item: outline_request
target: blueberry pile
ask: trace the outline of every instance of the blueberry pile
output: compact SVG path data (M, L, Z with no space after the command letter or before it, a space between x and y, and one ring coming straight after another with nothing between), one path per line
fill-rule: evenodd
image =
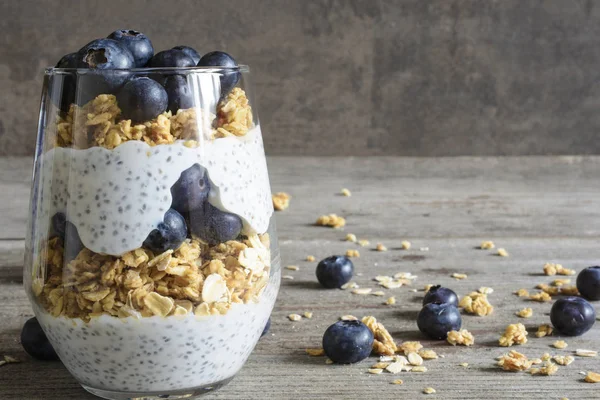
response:
M455 292L450 289L437 285L430 288L423 300L423 308L419 313L417 319L417 324L420 331L429 338L437 340L442 340L446 339L448 332L454 330L460 330L462 324L462 320L458 308L458 298Z
M56 63L56 68L77 68L91 70L76 76L69 72L53 75L49 88L50 97L55 105L66 112L72 103L83 105L100 94L113 94L117 96L119 106L122 110L123 119L130 119L135 123L150 120L167 110L173 113L193 106L193 98L185 75L167 74L149 69L145 75L143 70L134 75L130 70L134 68L217 67L232 68L220 74L221 96L227 95L239 81L240 76L235 59L225 52L215 51L207 53L202 56L193 48L188 46L178 46L155 54L153 45L147 36L135 30L117 30L105 38L93 40L76 52L65 55Z

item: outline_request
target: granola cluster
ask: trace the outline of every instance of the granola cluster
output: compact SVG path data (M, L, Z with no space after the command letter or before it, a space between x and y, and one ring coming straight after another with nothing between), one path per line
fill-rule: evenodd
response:
M253 235L242 241L231 241L211 246L195 239L187 240L175 251L169 250L161 254L154 254L149 250L140 247L119 257L95 253L84 248L75 259L63 266L63 242L56 237L49 240L42 263L46 273L45 283L34 285L34 290L44 308L54 316L63 316L85 320L105 314L122 318L194 314L199 315L225 314L233 303L257 302L269 279L270 262L269 237L265 235Z
M197 108L181 109L174 115L169 111L164 112L152 120L137 124L128 119L121 119L121 110L114 95L101 94L83 106L72 104L67 115L59 115L57 123L56 145L60 147L71 147L81 149L97 146L113 149L121 144L131 140L143 141L151 146L173 143L178 140L199 140L199 125L212 126L216 116ZM211 135L213 139L231 136L245 136L253 125L252 111L245 93L241 88L234 88L227 98L218 105L217 112L216 126Z
M527 337L528 333L524 325L520 323L508 325L504 333L499 340L499 345L505 347L509 347L515 344L523 344L527 343Z
M473 292L468 295L462 298L459 303L459 307L464 309L466 313L473 314L479 316L486 316L492 314L494 309L487 299L487 295L482 293L477 292Z
M377 322L376 318L372 316L365 316L362 321L373 333L375 339L373 346L373 352L380 355L394 355L398 351L398 347L390 334L385 327L381 323Z

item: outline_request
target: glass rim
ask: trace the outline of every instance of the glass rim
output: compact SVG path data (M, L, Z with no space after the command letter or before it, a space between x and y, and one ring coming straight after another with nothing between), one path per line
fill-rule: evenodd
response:
M189 73L191 72L206 73L231 72L236 71L246 73L250 72L249 65L241 64L235 67L213 66L174 67L145 67L121 69L101 69L79 68L68 68L46 67L44 71L46 75L71 73L84 74L101 72L120 72L143 73L155 72L160 73L165 73L169 72L178 73Z

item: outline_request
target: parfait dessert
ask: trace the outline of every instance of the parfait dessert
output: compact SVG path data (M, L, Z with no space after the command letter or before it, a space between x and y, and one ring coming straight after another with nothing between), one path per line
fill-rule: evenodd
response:
M248 95L248 67L240 66L225 52L212 52L201 56L191 47L181 46L155 54L151 42L139 31L116 31L106 39L95 40L46 71L32 192L24 280L38 320L65 366L88 391L106 398L190 398L226 384L241 368L262 333L271 312L279 288L280 266L273 221L273 207L260 127Z

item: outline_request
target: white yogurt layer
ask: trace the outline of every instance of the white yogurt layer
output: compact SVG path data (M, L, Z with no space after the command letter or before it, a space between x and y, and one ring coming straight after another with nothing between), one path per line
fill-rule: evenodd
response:
M42 155L40 161L44 168L40 182L42 200L38 204L37 217L40 224L38 231L41 236L46 234L50 218L57 212L63 212L76 227L83 244L94 252L115 255L119 255L140 247L150 232L158 226L172 202L170 188L179 178L182 172L197 163L207 168L212 187L209 202L218 208L238 215L243 221L243 234L263 233L267 230L273 210L267 168L260 127L256 126L243 137L229 137L203 141L198 148L188 148L180 142L152 147L141 141L129 141L111 150L100 147L85 149L55 148Z
M243 365L256 344L271 313L279 287L280 271L278 265L258 303L244 304L233 304L228 314L203 317L188 315L184 317L156 317L121 319L104 315L88 322L62 317L55 318L43 310L37 310L36 314L50 341L64 364L80 383L93 388L115 391L154 392L190 389L209 385L233 377Z

